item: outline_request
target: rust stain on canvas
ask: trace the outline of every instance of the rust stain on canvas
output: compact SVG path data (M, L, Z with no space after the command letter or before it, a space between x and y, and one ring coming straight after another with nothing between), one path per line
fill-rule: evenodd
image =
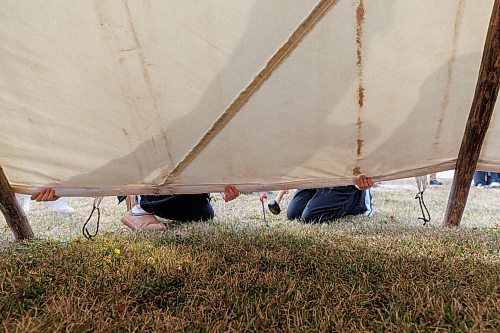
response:
M356 34L355 38L356 46L356 63L358 71L358 85L357 92L358 114L357 124L356 159L355 166L353 169L353 175L357 175L361 174L361 168L359 165L362 158L362 150L364 141L362 137L362 126L363 124L362 115L365 103L365 92L363 76L363 55L362 51L363 47L363 34L365 18L365 10L364 1L360 0L356 9Z

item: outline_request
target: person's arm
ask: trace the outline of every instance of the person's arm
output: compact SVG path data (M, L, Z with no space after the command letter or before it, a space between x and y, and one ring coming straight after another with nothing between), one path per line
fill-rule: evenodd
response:
M58 199L59 199L59 197L55 195L55 190L51 188L46 188L41 191L35 193L31 195L31 200L34 200L38 202L45 201L54 201Z
M239 190L233 185L226 185L224 189L223 197L226 203L237 198L240 194Z
M359 175L356 180L355 185L359 190L366 190L372 187L374 184L373 180L365 175Z

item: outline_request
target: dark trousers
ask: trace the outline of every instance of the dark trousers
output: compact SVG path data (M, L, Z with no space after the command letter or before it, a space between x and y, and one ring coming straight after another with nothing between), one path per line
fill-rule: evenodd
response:
M299 219L304 222L325 222L341 218L347 215L352 215L363 214L366 210L366 206L363 205L364 201L364 191L359 190L354 186L342 186L336 187L298 190L295 194L290 203L287 210L287 215L288 219Z
M476 171L473 176L473 180L475 185L477 186L478 184L487 185L488 185L487 180L487 172L481 171Z
M490 179L490 184L494 182L500 183L500 173L492 172L489 173L490 178L489 181Z
M488 185L492 183L493 182L500 182L500 175L499 173L491 172L480 171L476 171L473 177L474 185L480 184L484 185Z
M148 212L163 218L173 220L184 222L191 221L204 221L213 219L214 215L214 211L210 203L210 199L209 194L203 193L205 194L198 194L160 195L159 196L147 195L141 196L140 203L141 208Z

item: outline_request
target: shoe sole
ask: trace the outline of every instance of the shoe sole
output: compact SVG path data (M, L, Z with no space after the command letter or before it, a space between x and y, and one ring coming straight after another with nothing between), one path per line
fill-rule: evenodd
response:
M141 229L138 228L133 224L123 217L121 220L121 222L131 229L134 232L160 232L166 230L166 228L165 226L161 224L164 227L159 227L158 229L154 228L155 229L148 229L146 226L146 228L141 230Z
M140 231L136 226L131 223L125 218L123 217L121 220L121 222L131 229L132 231L136 232Z

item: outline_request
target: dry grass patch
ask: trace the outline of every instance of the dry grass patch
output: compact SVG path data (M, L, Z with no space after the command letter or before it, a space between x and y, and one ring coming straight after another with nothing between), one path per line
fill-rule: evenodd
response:
M101 234L93 242L77 238L82 221L77 216L67 217L50 213L46 220L34 220L34 226L43 237L51 238L57 228L59 240L42 240L26 243L15 243L5 240L0 255L0 320L6 332L68 331L73 332L184 331L395 331L497 331L500 327L499 285L500 281L498 206L488 207L476 222L466 220L475 229L446 230L433 223L425 227L415 221L418 211L411 189L377 188L377 215L372 218L355 217L331 224L305 225L273 216L263 223L257 196L245 196L240 200L225 205L216 197L214 204L218 217L212 222L183 225L170 223L167 231L159 235L131 235L117 222L123 211L110 199L106 202ZM438 189L428 193L432 208L442 201L446 190ZM33 211L32 216L43 217L43 207ZM478 192L478 195L496 195L500 192Z
M354 232L329 232L320 227L276 228L257 230L235 230L226 226L197 225L181 236L173 232L151 237L108 235L93 241L74 241L67 243L44 241L12 245L4 250L0 259L0 265L3 269L0 284L0 316L6 331L85 331L184 330L264 331L427 330L494 330L498 328L498 292L500 264L497 257L497 235L472 231L465 240L462 234L429 232L417 237L390 238L376 232L367 236Z

